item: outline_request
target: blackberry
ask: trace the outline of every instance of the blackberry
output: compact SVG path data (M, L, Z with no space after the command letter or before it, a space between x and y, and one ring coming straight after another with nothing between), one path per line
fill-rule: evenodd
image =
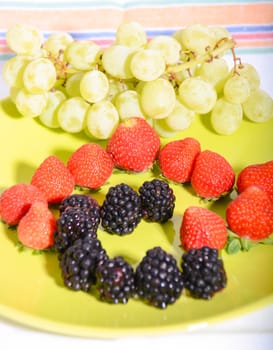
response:
M175 204L175 196L171 187L165 181L157 179L153 179L152 181L145 181L139 189L140 196L142 208L142 214L144 219L148 221L154 222L158 222L163 223L169 220L173 215Z
M141 211L141 204L139 196L136 191L126 184L122 183L110 188L106 195L105 199L101 207L101 222L102 226L107 232L116 234L121 235L129 234L133 231L140 221L142 216Z
M134 276L134 271L131 265L120 256L118 256L111 259L106 260L101 264L97 267L97 288L101 299L110 303L123 303L123 304L127 303L129 298L133 296L135 291Z
M54 235L54 246L58 252L62 252L76 240L76 239L86 237L84 236L89 236L93 238L97 238L97 230L99 223L100 219L100 215L98 207L86 208L87 209L69 207L64 211L57 220L57 229Z
M192 297L204 299L209 299L213 296L215 292L222 290L226 286L227 280L226 273L224 269L223 261L218 257L218 250L208 247L201 247L203 248L189 250L188 252L183 254L182 259L182 270L184 285L189 292Z
M90 290L91 286L95 284L96 280L96 269L98 265L108 258L105 250L103 249L99 240L88 237L84 237L86 238L76 240L72 245L67 248L61 256L60 261L60 266L64 283L68 287L76 291L81 290L88 292Z
M73 194L67 197L61 202L59 207L60 213L64 212L67 208L75 207L84 209L89 208L95 208L93 209L99 211L99 206L97 201L93 198L88 195L80 194Z
M166 308L169 304L173 304L178 299L182 292L183 288L183 283L182 274L177 265L175 258L170 254L169 254L159 247L154 247L146 252L146 254L137 267L135 276L136 290L139 297L145 300L150 304L159 308Z

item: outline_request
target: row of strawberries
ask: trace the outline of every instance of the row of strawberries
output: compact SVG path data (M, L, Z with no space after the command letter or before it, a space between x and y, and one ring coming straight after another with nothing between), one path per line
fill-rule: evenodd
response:
M82 146L73 153L66 164L52 154L44 160L36 170L29 184L20 183L12 186L3 192L0 198L0 215L2 220L11 226L17 225L18 238L23 245L35 249L45 249L53 245L53 235L57 221L47 205L59 203L74 191L75 185L96 190L103 186L110 177L115 167L131 172L138 172L145 171L151 168L155 160L157 160L161 173L165 178L179 184L190 182L193 189L198 196L206 199L215 200L232 191L235 184L235 174L233 168L225 158L218 153L208 150L201 151L200 143L195 139L190 137L170 142L160 149L160 139L153 129L144 119L135 117L120 124L107 144L106 150L96 143L89 143ZM206 245L220 250L228 243L228 228L235 233L236 238L243 237L256 242L270 236L273 231L273 160L262 164L251 165L242 170L238 175L236 186L239 195L227 205L226 212L226 221L216 213L203 207L191 206L184 212L180 230L181 243L184 249L197 248Z

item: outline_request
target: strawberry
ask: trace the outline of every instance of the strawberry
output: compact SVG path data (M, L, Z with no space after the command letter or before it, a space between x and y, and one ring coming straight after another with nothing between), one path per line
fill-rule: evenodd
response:
M115 166L122 169L130 171L138 172L146 170L151 167L156 157L160 147L160 138L144 118L134 117L121 122L108 142L106 150L112 158Z
M58 203L73 192L75 183L73 177L68 169L64 163L60 159L55 156L51 155L46 158L35 171L31 180L31 184L35 186L45 193L48 203Z
M187 251L193 248L201 248L205 246L216 249L221 249L225 246L227 239L227 231L226 224L223 218L214 212L208 209L202 207L192 206L185 210L180 228L180 239L182 247Z
M56 227L56 222L55 218L52 213L48 208L46 203L37 201L33 203L28 211L20 221L17 229L18 237L19 241L25 246L34 249L40 250L48 248L52 246L54 242L54 234Z
M252 164L244 168L238 175L236 185L237 189L239 193L243 192L246 188L252 185L256 185L262 189L267 192L273 202L273 160L264 163Z
M235 180L235 175L234 171L232 167L229 163L224 157L217 153L209 150L203 151L197 156L191 178L191 184L193 188L197 195L203 198L208 199L216 199L232 190Z
M233 200L228 205L226 211L226 219L230 230L237 234L238 236L247 238L258 241L267 237L273 232L273 204L267 193L257 186L253 185L248 187Z
M74 177L76 185L89 188L95 190L99 188L106 183L106 182L111 175L113 170L113 163L111 158L105 150L99 145L95 143L89 143L83 145L72 154L69 159L67 166L71 173Z
M10 187L3 192L0 198L0 211L1 219L11 226L14 226L18 224L20 220L25 214L28 210L33 202L38 200L47 203L45 194L36 187L32 185L23 183L19 183Z
M195 160L197 156L201 152L200 143L196 139L189 137L184 139L172 141L166 144L160 151L158 157L158 162L162 175L168 179L172 180L176 182L182 183L190 181L193 168Z

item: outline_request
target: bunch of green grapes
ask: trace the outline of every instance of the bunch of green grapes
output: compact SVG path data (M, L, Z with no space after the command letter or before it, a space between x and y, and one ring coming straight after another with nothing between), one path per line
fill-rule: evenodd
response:
M211 119L212 126L217 133L228 135L236 131L239 127L244 115L251 120L257 122L265 122L273 116L273 102L271 97L261 89L259 75L254 66L234 60L234 66L230 68L223 55L231 49L235 58L234 43L228 31L223 28L195 24L179 30L172 35L160 35L149 40L143 27L137 22L123 23L117 28L115 42L104 49L91 40L75 40L66 32L55 32L45 39L40 31L31 27L19 25L10 28L7 33L7 44L15 55L5 63L3 71L4 78L10 87L10 96L20 113L26 117L38 117L43 124L50 128L60 128L69 133L77 133L83 131L92 138L108 140L121 120L136 116L147 119L161 137L171 137L183 130L189 128L198 114Z

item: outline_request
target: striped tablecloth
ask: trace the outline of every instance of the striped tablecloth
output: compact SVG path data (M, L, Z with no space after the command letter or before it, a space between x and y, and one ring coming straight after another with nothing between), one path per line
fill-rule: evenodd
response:
M6 44L5 36L7 29L16 23L32 25L43 31L45 38L54 31L67 31L76 39L91 39L103 46L107 46L114 41L116 29L121 22L128 21L136 21L143 25L149 38L161 34L171 34L176 30L188 25L195 23L224 26L231 32L237 44L237 49L247 53L260 53L273 52L273 1L255 1L251 0L243 1L228 0L224 1L206 0L208 1L192 0L188 1L182 0L171 1L167 0L118 0L114 1L62 0L39 0L34 1L22 0L0 0L0 58L4 59L12 54Z

